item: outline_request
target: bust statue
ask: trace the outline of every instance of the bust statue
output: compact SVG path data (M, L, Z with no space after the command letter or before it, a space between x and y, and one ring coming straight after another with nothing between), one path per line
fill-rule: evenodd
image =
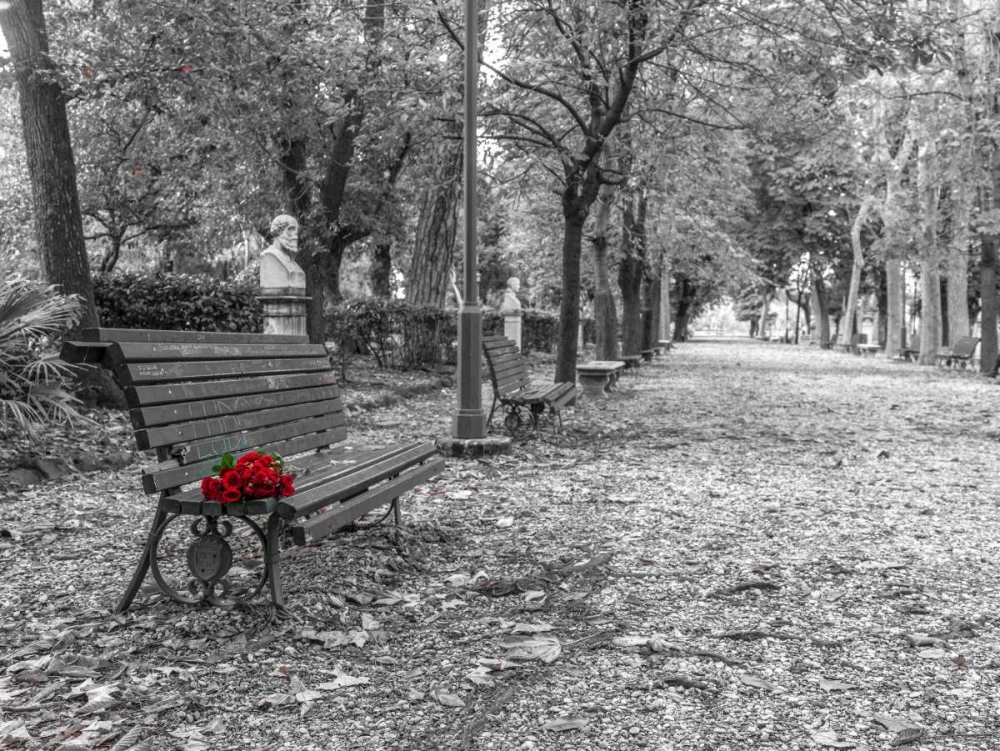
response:
M306 283L304 270L294 261L298 246L298 222L293 216L282 214L273 219L270 226L270 232L272 239L271 245L262 252L260 259L260 284L263 295L304 295Z
M520 283L518 277L512 277L507 280L507 285L500 308L500 313L507 313L520 312L521 308L521 304L517 294L520 288Z

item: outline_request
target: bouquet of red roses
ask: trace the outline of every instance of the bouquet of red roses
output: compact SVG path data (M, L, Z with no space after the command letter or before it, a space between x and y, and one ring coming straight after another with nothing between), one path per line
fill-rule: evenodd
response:
M213 467L214 474L203 478L201 485L201 491L205 499L225 503L282 496L287 497L294 494L293 475L283 472L284 464L283 459L276 454L263 454L251 451L234 461L232 455L224 454L221 458L219 464Z

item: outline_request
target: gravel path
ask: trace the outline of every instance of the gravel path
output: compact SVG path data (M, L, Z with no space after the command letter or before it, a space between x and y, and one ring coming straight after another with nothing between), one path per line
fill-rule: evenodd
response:
M127 578L152 508L138 493L137 469L84 476L0 497L0 745L46 748L421 749L651 749L724 751L838 748L1000 750L1000 587L994 570L1000 548L996 446L1000 432L995 383L977 376L799 347L734 340L689 341L622 382L610 399L565 412L565 431L518 443L511 454L482 461L450 460L442 478L416 492L405 506L404 556L381 529L341 535L323 545L288 550L283 564L293 622L274 621L266 604L234 611L187 610L148 593L125 618L108 613ZM455 406L453 388L355 415L350 438L361 445L444 434ZM551 377L552 361L537 362L538 378Z

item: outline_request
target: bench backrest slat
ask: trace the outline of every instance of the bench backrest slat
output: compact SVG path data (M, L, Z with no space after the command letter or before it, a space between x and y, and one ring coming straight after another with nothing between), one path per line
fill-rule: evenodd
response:
M135 409L130 412L132 423L137 430L222 416L228 416L268 408L289 407L304 403L338 398L339 388L333 385L284 391L266 391L235 396L194 401L186 400L179 402Z
M140 450L147 450L158 447L190 442L215 436L224 436L286 422L292 422L332 412L342 412L343 406L339 397L331 400L317 401L297 405L274 407L216 417L135 430L135 437Z
M192 361L205 361L235 359L244 360L252 358L258 359L308 357L327 357L327 352L323 345L302 344L264 343L237 344L223 343L123 342L113 344L108 353L108 363L111 368L124 363Z
M303 374L284 374L238 379L233 378L213 381L128 387L124 389L126 400L131 408L179 403L201 400L218 399L275 391L280 391L321 386L335 386L338 380L332 371Z
M239 360L163 362L148 362L122 364L114 369L115 378L124 386L131 386L176 381L203 380L286 373L316 372L330 369L330 362L325 358L286 358Z
M199 481L211 472L217 458L182 465L179 461L167 461L144 470L142 481L144 490L148 494L155 493ZM300 436L268 445L267 449L284 457L326 447L346 439L347 435L346 427L340 427L326 432ZM237 460L245 451L239 451L232 454Z
M87 342L174 342L243 344L264 343L299 344L308 343L308 336L263 334L232 332L212 332L136 329L108 328L91 328L81 332L80 340Z
M174 455L180 454L182 463L186 464L226 454L234 454L300 436L328 430L346 425L346 418L341 410L330 413L242 432L229 433L212 437L206 440L190 443L174 444Z

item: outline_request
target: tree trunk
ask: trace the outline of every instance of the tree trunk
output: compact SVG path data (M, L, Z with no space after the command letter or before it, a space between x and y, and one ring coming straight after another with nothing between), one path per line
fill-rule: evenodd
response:
M459 138L445 137L440 143L436 153L432 182L421 200L411 265L406 287L407 299L412 304L443 308L449 292L450 271L454 262L463 161L463 143ZM453 134L459 127L457 122L450 127Z
M918 363L925 365L936 364L936 354L941 345L941 283L936 236L937 232L937 188L935 184L933 145L925 140L918 145L917 195L920 206L920 226L918 245L920 252L921 286L921 347Z
M391 242L381 242L374 245L369 275L374 297L386 299L391 298Z
M64 95L58 83L60 75L49 56L48 42L41 0L10 0L0 6L0 28L9 46L11 60L14 66L21 114L28 173L32 189L35 233L40 248L43 272L48 282L59 287L64 293L78 295L82 303L82 316L75 330L99 325L86 251L76 179L76 172Z
M627 193L622 212L623 224L622 246L623 254L619 267L618 279L622 297L622 344L623 354L627 356L640 354L642 347L642 285L645 272L645 222L646 200L644 191L639 187Z
M619 265L618 280L622 298L622 351L625 356L638 355L641 349L642 335L641 308L641 294L644 271L642 259L628 252L621 260Z
M651 350L657 347L660 314L659 303L661 284L659 275L646 275L643 286L642 337L641 350Z
M581 263L583 229L592 201L582 201L564 197L564 230L562 252L562 294L560 304L560 319L558 347L554 382L575 382L578 341Z
M102 258L100 265L100 271L103 273L109 273L113 271L116 266L120 256L122 241L122 236L116 233L110 235L109 239L110 243L109 248Z
M664 252L661 268L659 291L660 289L659 306L660 311L658 333L659 341L671 341L671 315L670 284L671 273L670 272L671 265L669 255Z
M610 280L607 232L615 188L610 185L604 185L598 201L591 241L593 250L595 283L594 311L595 331L595 360L619 360L617 308Z
M852 224L850 235L853 253L853 260L849 285L849 291L844 313L844 322L841 340L841 345L850 346L854 328L856 311L858 304L858 294L864 262L864 257L861 237L862 229L873 206L874 200L866 196Z
M768 319L772 295L770 289L765 289L762 293L762 298L761 305L758 317L758 323L757 332L759 337L763 339L769 336Z
M980 372L996 377L998 361L998 340L997 327L998 315L997 284L997 261L1000 238L996 233L981 237L980 288L981 308Z
M819 345L822 348L827 349L831 347L828 296L825 284L819 274L813 274L812 283L812 294L811 299L815 310L814 317L816 322Z
M688 334L688 329L690 309L695 297L697 290L694 284L690 282L687 278L681 277L678 281L677 315L674 324L674 332L673 341L686 341Z
M970 246L971 186L967 180L953 180L951 187L954 207L954 213L951 224L952 228L952 240L948 249L947 266L947 314L949 341L954 342L963 337L969 336L971 332L969 313L968 282L969 250ZM966 156L963 152L962 158L965 162Z

